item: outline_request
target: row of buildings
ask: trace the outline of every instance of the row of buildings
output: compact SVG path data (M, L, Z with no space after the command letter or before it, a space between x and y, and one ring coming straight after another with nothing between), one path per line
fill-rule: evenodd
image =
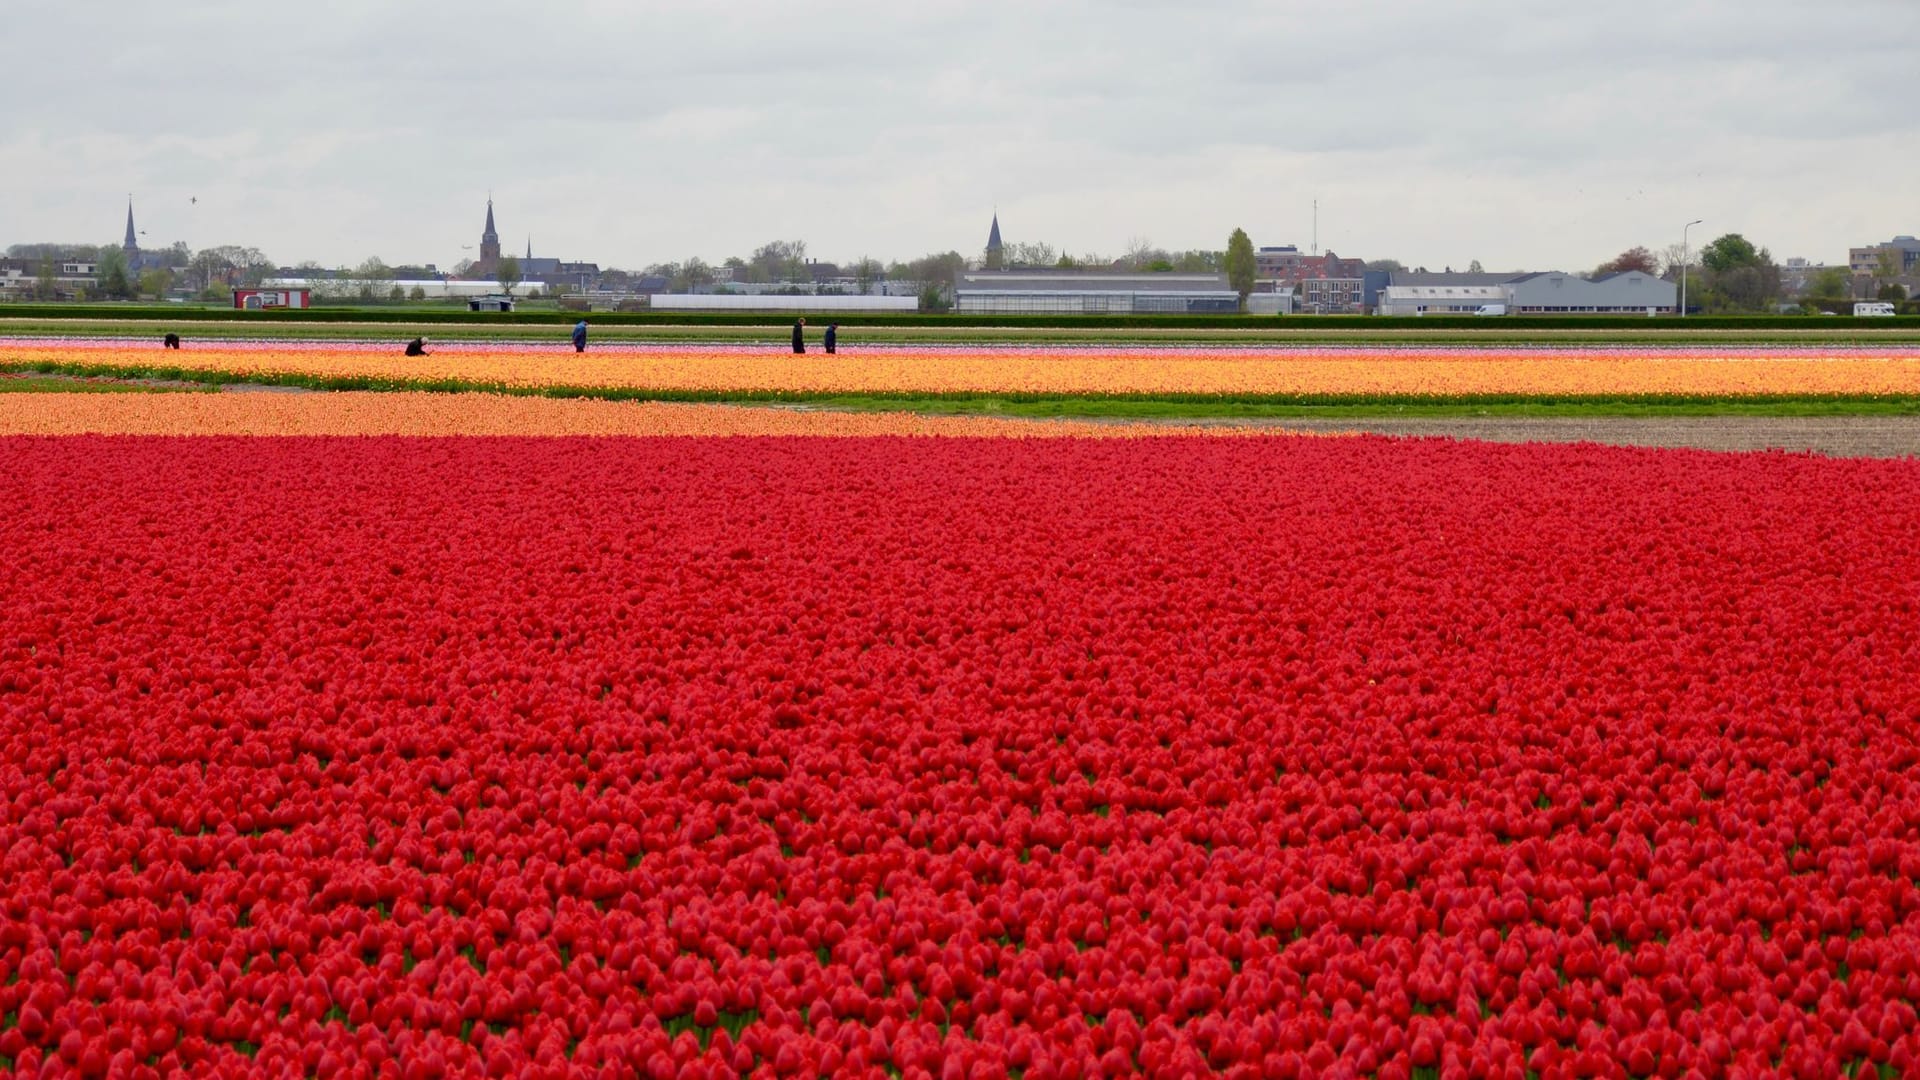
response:
M1856 278L1873 278L1894 279L1920 276L1920 240L1911 235L1902 235L1882 244L1851 248L1849 252L1849 273Z
M1678 310L1677 284L1634 270L1592 278L1557 271L1514 274L1396 271L1368 272L1357 278L1311 278L1294 291L1275 287L1249 295L1247 309L1253 314L1338 313L1414 316L1465 315L1496 311L1507 314L1592 314L1649 315L1672 314ZM1240 310L1240 296L1224 274L1120 273L1103 271L1017 270L961 273L954 290L955 311L978 314L1106 314L1231 313Z
M1590 314L1653 315L1675 313L1679 306L1677 283L1638 270L1592 276L1555 271L1516 272L1369 270L1363 260L1286 245L1261 247L1255 250L1255 279L1247 310L1256 313L1373 314L1408 316L1473 314L1490 309L1515 314ZM1223 274L1195 275L988 269L962 274L954 292L957 310L981 313L1094 313L1235 310L1226 304L1239 298ZM1920 295L1920 240L1902 235L1884 243L1850 249L1848 270L1852 297L1872 299L1880 285L1899 284L1908 296ZM1796 259L1781 268L1782 297L1796 299L1805 294L1814 274L1827 268ZM985 266L994 267L1003 244L996 215L990 229Z
M1562 272L1504 273L1369 270L1363 260L1286 245L1259 247L1254 252L1254 284L1246 308L1255 314L1312 314L1460 315L1496 310L1517 314L1671 314L1679 309L1676 284L1638 271L1589 278ZM1234 312L1240 309L1240 296L1225 274L1154 273L1028 269L984 270L962 273L954 287L955 311L972 313L1125 314ZM986 264L993 267L1001 239L996 215L989 237Z
M1285 245L1258 247L1248 311L1269 314L1469 314L1495 306L1511 313L1656 314L1676 311L1676 284L1646 273L1628 272L1591 277L1556 271L1505 273L1370 270L1361 259ZM684 304L712 308L806 306L830 298L872 297L876 308L897 309L931 284L947 291L957 311L974 313L1137 314L1229 312L1239 310L1241 298L1224 274L1124 270L1002 269L1005 248L995 214L980 269L963 270L951 283L864 279L829 263L808 260L803 281L737 282L728 266L711 267L711 280L690 291L716 297ZM504 256L491 199L487 201L478 258L449 274L432 265L393 267L376 280L359 280L352 271L282 268L262 284L279 289L309 289L314 296L333 299L400 295L417 299L469 299L497 293ZM518 293L570 294L595 303L677 306L665 277L603 270L598 264L534 256L530 237L523 257L518 255ZM1870 295L1874 283L1920 283L1920 240L1903 235L1884 243L1850 249L1847 271L1858 295ZM0 258L0 296L45 292L48 265ZM76 257L52 267L54 291L68 295L90 293L100 277L97 262ZM164 263L160 254L141 250L130 201L121 248L131 275ZM1791 259L1782 269L1783 292L1793 297L1825 267Z

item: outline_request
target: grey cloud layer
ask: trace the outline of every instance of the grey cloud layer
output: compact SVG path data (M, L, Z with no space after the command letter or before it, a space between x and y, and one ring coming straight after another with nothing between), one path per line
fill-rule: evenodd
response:
M1581 267L1634 242L1660 246L1691 216L1790 253L1835 261L1847 245L1918 229L1912 202L1920 136L1920 5L1898 0L1850 5L1842 19L1779 0L1514 6L1466 0L1319 6L1271 3L783 4L340 3L293 9L246 3L35 5L10 14L14 85L61 88L0 116L0 241L113 238L126 192L133 191L151 242L254 243L280 259L458 261L492 188L509 242L531 233L540 252L622 264L742 252L772 237L804 238L825 258L977 248L994 205L1010 237L1112 252L1137 235L1174 247L1217 244L1237 224L1263 242L1306 241L1312 199L1321 199L1322 246L1422 263Z

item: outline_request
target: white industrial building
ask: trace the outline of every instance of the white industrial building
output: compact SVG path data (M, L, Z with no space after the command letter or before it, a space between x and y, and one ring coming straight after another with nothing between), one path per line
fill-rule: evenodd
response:
M1003 314L1075 314L1234 313L1239 310L1239 296L1224 274L1162 272L1128 273L1071 271L1024 270L967 272L956 280L954 310L958 313Z
M848 295L726 294L655 294L649 298L652 309L663 311L708 312L879 313L913 312L918 310L919 299L912 296Z
M1472 315L1484 305L1508 303L1507 283L1518 275L1510 274L1394 272L1377 298L1375 312L1382 315Z
M1382 315L1472 315L1487 305L1501 305L1507 314L1593 314L1650 315L1675 313L1678 305L1677 284L1636 270L1590 279L1562 272L1542 272L1511 274L1396 272L1381 293L1375 310Z
M349 299L359 296L364 288L383 300L396 286L410 297L417 286L426 299L475 298L501 293L501 285L496 281L477 280L403 279L365 280L342 278L276 277L265 279L263 287L271 289L309 289L317 297ZM516 294L523 297L535 292L546 292L546 282L526 279L515 286Z

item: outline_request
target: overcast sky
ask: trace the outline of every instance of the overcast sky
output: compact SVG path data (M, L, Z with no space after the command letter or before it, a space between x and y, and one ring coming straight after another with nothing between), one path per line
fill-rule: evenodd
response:
M506 249L632 268L697 254L713 262L775 239L802 239L819 259L910 258L935 250L979 251L996 206L1006 239L1114 256L1139 237L1165 248L1220 247L1236 225L1260 244L1311 244L1316 197L1322 250L1429 266L1584 269L1636 243L1660 250L1695 217L1694 241L1737 230L1776 254L1844 263L1847 247L1920 231L1920 0L1859 0L1826 8L1798 0L1234 2L611 2L96 2L10 4L0 136L0 241L118 241L130 192L146 246L247 244L283 263L434 262L444 268L475 254L489 190Z

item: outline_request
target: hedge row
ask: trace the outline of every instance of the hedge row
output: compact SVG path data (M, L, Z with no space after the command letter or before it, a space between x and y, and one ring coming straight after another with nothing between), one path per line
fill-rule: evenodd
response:
M816 323L831 321L847 326L935 327L1021 329L1335 329L1375 331L1490 330L1576 330L1641 331L1828 329L1836 325L1826 319L1806 316L1693 316L1685 319L1620 316L1515 316L1484 318L1469 316L1381 317L1326 315L1258 316L1240 315L1037 315L769 313L595 312L585 316L597 326L785 327L799 314ZM574 323L582 315L563 311L518 311L511 313L479 313L450 309L415 309L324 307L301 310L246 311L174 305L102 304L20 304L0 304L0 317L27 319L135 319L174 322L205 321L300 323L495 324L546 325ZM1920 329L1920 315L1858 319L1861 329Z

